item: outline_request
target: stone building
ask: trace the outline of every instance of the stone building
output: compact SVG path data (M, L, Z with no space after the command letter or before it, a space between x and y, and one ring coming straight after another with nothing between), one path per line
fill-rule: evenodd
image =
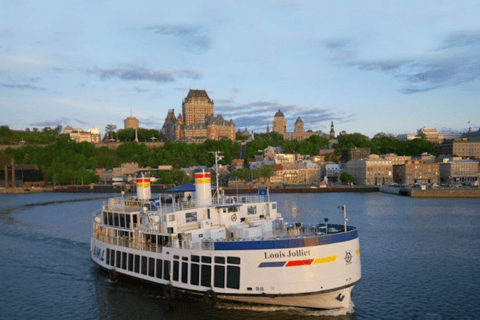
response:
M447 155L456 155L456 156L480 159L480 141L469 141L465 137L460 139L448 140L444 141L441 145L441 153Z
M464 183L479 180L479 162L471 159L466 159L460 160L460 158L455 158L452 160L448 159L444 159L442 163L440 163L440 181L443 183Z
M139 127L139 122L138 118L132 116L128 116L124 121L124 129L138 129Z
M372 154L368 158L364 159L360 159L354 160L347 162L347 173L355 177L355 182L362 185L390 185L393 181L393 167L391 161L380 158L378 155Z
M434 143L438 143L442 142L440 138L441 138L437 129L435 128L429 128L425 126L420 129L417 130L417 135L419 136L424 135L426 140Z
M467 138L468 140L473 142L474 141L480 142L480 127L477 131L473 131L471 127L470 127L468 131L468 132L462 134L462 135L463 138Z
M174 109L169 110L164 124L163 131L166 139L173 141L183 140L185 141L202 142L208 139L218 140L223 138L235 140L236 127L232 120L226 121L222 115L214 116L214 102L208 96L205 90L190 90L187 96L182 103L182 113L175 117Z
M85 142L93 143L97 143L101 142L101 133L99 129L95 127L89 129L86 133L83 129L79 128L75 128L75 129L70 126L66 126L64 130L64 134L68 134L72 140L73 140L78 143Z
M344 158L345 156L345 162L358 159L366 158L370 155L371 149L369 148L355 148L357 147L349 149L345 152Z
M411 185L416 183L425 184L440 184L440 167L438 163L425 163L421 160L408 160L405 164L401 165L393 165L393 180L400 184Z
M299 116L295 123L295 127L294 132L287 132L287 126L285 116L279 109L274 116L273 122L273 126L272 131L282 134L283 138L286 140L293 140L302 141L314 135L319 135L315 132L310 131L305 131L304 124L303 120Z
M413 159L412 158L411 156L399 156L395 154L391 153L392 154L386 154L381 156L383 159L391 161L393 166L399 165L403 165L409 161Z

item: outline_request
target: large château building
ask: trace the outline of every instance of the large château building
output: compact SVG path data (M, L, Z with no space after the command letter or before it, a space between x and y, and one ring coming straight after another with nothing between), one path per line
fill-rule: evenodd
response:
M235 140L236 126L232 120L226 121L222 115L214 116L214 102L209 97L205 90L193 90L191 89L182 104L182 114L175 116L174 108L168 111L163 128L164 135L167 140L176 141L180 140L189 141L202 142L208 139L218 140L223 138Z

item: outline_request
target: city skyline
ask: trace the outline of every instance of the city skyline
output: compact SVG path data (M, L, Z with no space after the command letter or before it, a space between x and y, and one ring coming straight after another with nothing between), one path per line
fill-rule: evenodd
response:
M201 3L190 1L162 4L153 1L129 2L74 2L32 1L24 2L2 2L0 13L0 125L9 125L12 130L47 126L98 127L103 130L108 123L122 129L124 119L131 114L139 119L140 127L161 129L169 108L177 115L182 112L182 101L190 89L204 89L215 102L215 112L235 122L237 129L264 133L268 124L272 128L273 115L280 109L286 115L287 131L293 131L296 118L302 117L306 130L329 132L331 120L337 131L358 132L371 137L377 133L414 133L421 127L466 131L470 124L475 131L480 127L480 99L478 90L480 83L480 3L471 0L451 3L405 1L384 3L379 1L329 3L282 1L227 3L212 1Z

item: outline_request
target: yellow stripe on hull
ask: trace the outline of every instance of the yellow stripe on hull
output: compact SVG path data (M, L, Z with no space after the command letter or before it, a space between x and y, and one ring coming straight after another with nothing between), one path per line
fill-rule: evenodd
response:
M324 263L335 262L338 256L339 255L335 255L333 256L329 256L325 257L317 258L314 260L313 264L319 264Z

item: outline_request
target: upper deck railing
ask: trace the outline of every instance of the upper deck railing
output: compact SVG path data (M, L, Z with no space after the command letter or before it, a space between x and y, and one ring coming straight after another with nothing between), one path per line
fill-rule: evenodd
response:
M158 200L157 204L153 201L138 201L132 198L118 197L109 199L108 201L103 203L102 209L104 210L129 212L142 211L144 207L150 212L167 213L171 213L184 210L199 208L194 200L188 201L174 201L170 203L161 202L161 199ZM239 204L258 203L265 202L264 196L223 196L218 199L216 198L212 198L212 206L233 205Z

